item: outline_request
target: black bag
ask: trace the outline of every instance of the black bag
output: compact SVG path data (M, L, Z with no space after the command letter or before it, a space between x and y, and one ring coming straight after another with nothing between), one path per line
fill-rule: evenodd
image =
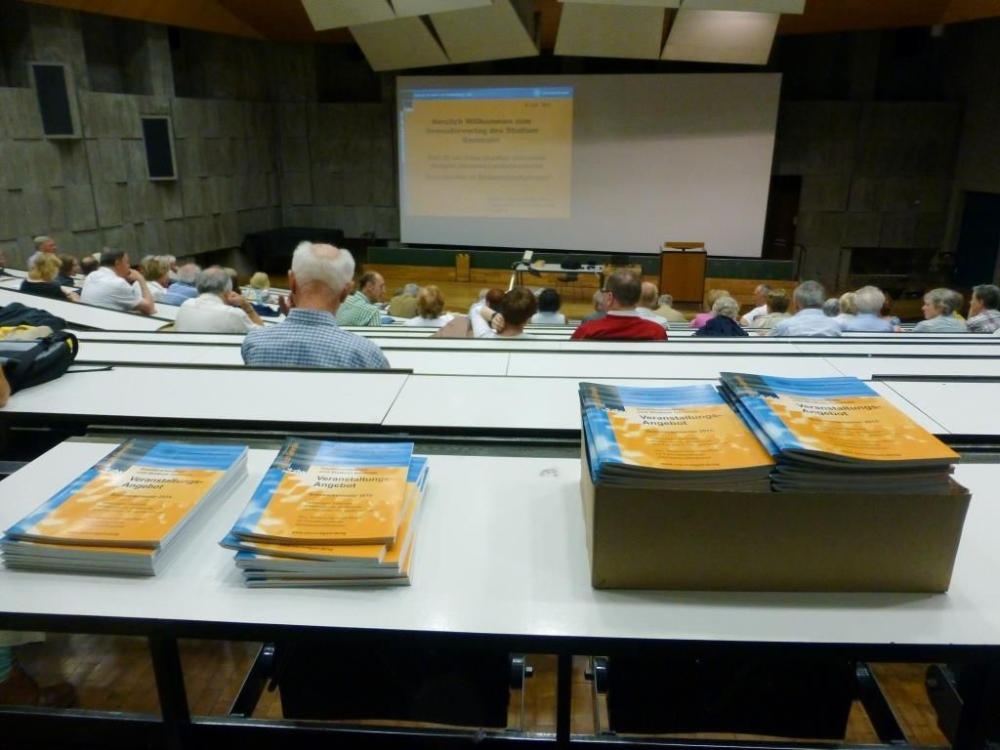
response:
M19 340L0 340L0 364L13 393L25 388L47 382L58 378L65 373L75 360L79 346L77 338L69 331L59 331L43 338L25 341Z
M21 325L42 326L47 326L59 332L67 326L65 320L46 311L26 306L18 302L12 302L0 308L0 326L17 326Z

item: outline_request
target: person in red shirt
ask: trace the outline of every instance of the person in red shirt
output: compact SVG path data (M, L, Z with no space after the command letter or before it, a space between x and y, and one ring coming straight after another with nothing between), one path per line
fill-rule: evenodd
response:
M667 336L663 326L640 315L635 308L640 298L642 286L642 277L628 269L618 269L608 277L604 291L607 314L601 318L580 324L572 335L571 339L640 340L666 340Z

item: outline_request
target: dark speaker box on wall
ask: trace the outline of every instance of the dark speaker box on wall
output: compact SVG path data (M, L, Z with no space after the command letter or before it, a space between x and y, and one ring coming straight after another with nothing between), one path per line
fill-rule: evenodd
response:
M142 116L142 125L149 179L160 181L177 179L177 172L173 146L172 127L170 118L165 116Z
M45 63L33 62L29 64L34 88L37 96L44 135L49 138L81 138L71 70L66 65L59 63Z

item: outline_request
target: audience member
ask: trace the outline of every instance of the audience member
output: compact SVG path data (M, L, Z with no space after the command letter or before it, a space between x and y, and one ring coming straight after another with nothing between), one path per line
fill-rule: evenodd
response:
M171 282L176 281L179 270L176 256L167 254L156 257L168 268L168 275Z
M661 316L654 312L653 307L658 305L659 297L659 291L655 284L645 281L642 284L639 302L636 307L636 312L642 317L656 323L665 329L669 328L669 322L665 317Z
M952 296L952 315L956 318L963 322L965 321L962 312L965 303L964 296L960 293L954 290L948 289L949 292Z
M80 295L81 301L97 306L123 311L132 311L151 316L156 310L156 305L146 282L141 273L131 268L128 254L120 250L105 248L100 257L99 268L86 276Z
M767 296L767 309L768 311L766 315L755 318L754 322L756 328L769 331L774 325L780 321L792 317L788 312L791 300L787 292L783 289L772 289Z
M55 280L62 265L58 255L44 253L36 255L27 277L20 283L20 291L29 294L65 301L79 301L78 294L64 292L61 285Z
M926 332L942 333L955 332L966 332L967 328L963 320L955 316L953 306L957 300L951 289L944 288L935 288L925 294L922 310L926 320L920 322L913 328L913 332L921 333Z
M855 296L855 292L850 291L842 294L838 300L838 313L835 317L842 325L846 322L854 317L857 313L857 306Z
M289 275L289 286L294 305L283 322L264 329L252 331L246 335L242 347L242 356L247 365L277 367L349 368L385 369L389 366L385 356L374 342L356 334L342 330L335 316L349 294L355 265L350 252L330 245L302 242L295 250Z
M566 317L559 312L561 305L561 298L557 290L550 288L544 288L538 296L537 300L538 312L533 315L530 322L533 324L544 325L562 325L566 323Z
M535 338L523 330L537 310L537 297L526 287L515 287L502 296L496 310L487 304L479 307L476 315L470 317L475 338Z
M768 305L768 296L771 291L770 285L764 284L760 284L755 289L753 295L753 303L755 307L741 318L739 322L742 326L751 327L762 327L757 324L757 320L770 312Z
M705 311L698 314L691 320L690 327L695 329L700 328L710 319L715 315L712 311L715 301L723 296L731 296L727 290L719 289L711 289L706 293L705 307Z
M822 305L822 311L827 317L836 318L840 313L840 303L838 298L830 297L825 300Z
M80 273L80 262L73 256L64 254L58 256L61 265L55 281L62 286L74 287L76 284L75 276Z
M842 330L846 332L891 332L895 330L895 326L890 322L880 317L881 311L885 303L885 295L876 286L865 286L854 292L854 302L856 314L841 323Z
M666 340L667 336L663 326L642 317L635 309L641 294L642 278L631 269L621 268L612 273L607 279L604 292L606 314L601 318L580 324L570 337L574 339Z
M658 299L658 307L653 311L658 315L665 318L668 322L677 323L687 323L687 318L683 313L673 308L673 297L669 294L661 294Z
M442 294L437 286L431 285L420 289L416 298L417 315L405 321L403 325L412 326L420 326L440 328L455 318L452 314L443 312L445 304Z
M901 331L901 322L899 317L892 314L892 306L893 302L891 296L888 294L883 292L885 299L879 315L880 319L889 322L893 327L893 331L897 332Z
M736 317L739 313L739 304L735 299L729 296L724 296L717 299L713 306L714 317L707 321L705 325L695 331L695 336L723 337L748 336L747 332L737 322Z
M377 304L384 294L385 284L383 277L375 272L367 272L360 277L356 291L348 296L337 312L338 324L346 326L380 326L382 314Z
M267 304L270 298L270 289L271 283L268 274L262 271L258 271L253 274L249 281L247 295L250 302L262 304Z
M400 318L409 319L417 316L417 297L420 291L419 285L413 283L409 283L395 293L389 303L387 313L394 318Z
M968 331L976 333L992 333L1000 329L1000 287L990 284L978 285L973 288L969 311L969 317L967 324Z
M245 333L263 326L263 322L249 301L233 290L230 276L224 268L213 266L200 272L196 281L196 286L199 296L185 301L179 308L174 325L174 330L179 332L228 333ZM152 261L159 265L159 261Z
M195 263L189 263L180 267L176 272L176 276L166 289L161 301L165 304L178 306L188 299L193 299L199 295L195 286L200 269Z
M582 318L581 322L586 323L603 318L606 314L606 296L604 290L599 290L594 292L592 299L593 301L594 312L590 313Z
M97 270L100 266L99 259L99 254L98 257L91 256L87 256L80 260L80 271L85 277Z
M42 235L34 238L33 240L36 250L27 260L27 266L29 270L38 258L45 254L58 255L58 247L56 241L50 237Z
M145 279L151 294L155 302L162 302L165 295L170 284L168 267L158 256L147 256L140 264L140 271Z
M838 322L824 313L822 307L827 294L821 283L814 281L805 281L798 285L793 292L793 297L797 311L792 317L777 322L771 330L771 336L781 337L794 336L823 337L836 337L841 335L841 328Z

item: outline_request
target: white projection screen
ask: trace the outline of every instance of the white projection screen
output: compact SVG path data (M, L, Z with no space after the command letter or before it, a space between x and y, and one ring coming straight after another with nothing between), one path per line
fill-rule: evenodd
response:
M738 74L535 76L515 77L398 77L397 82L401 240L406 243L641 254L657 252L664 241L705 241L709 255L759 257L761 253L781 83L780 74Z

